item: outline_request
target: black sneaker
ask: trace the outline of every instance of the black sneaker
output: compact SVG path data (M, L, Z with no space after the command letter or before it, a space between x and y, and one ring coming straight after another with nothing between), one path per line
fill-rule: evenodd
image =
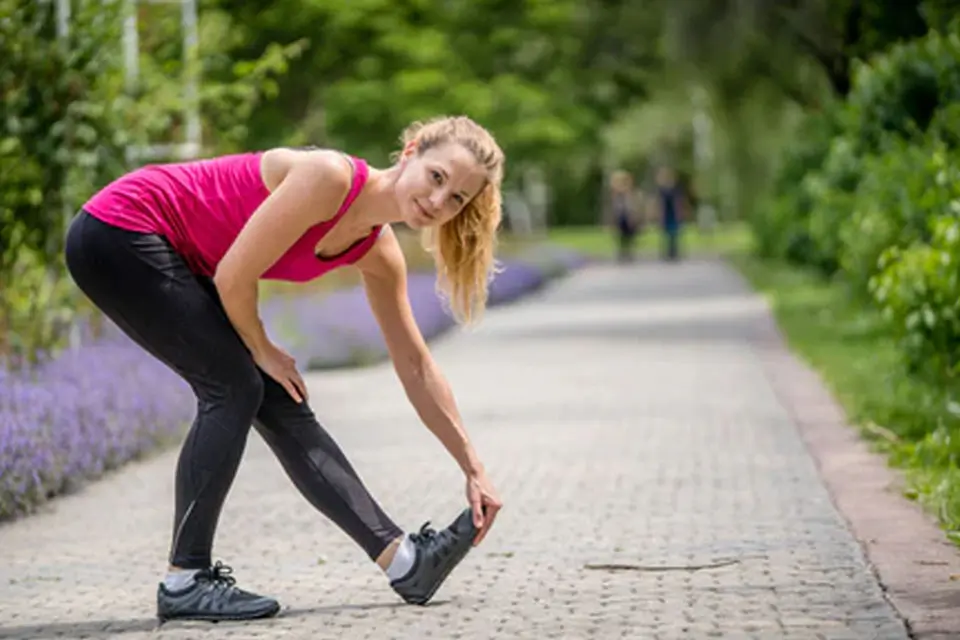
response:
M215 566L199 571L194 577L194 581L190 586L178 591L169 591L163 583L159 583L157 597L157 615L161 622L169 620L200 620L214 622L224 620L245 620L270 617L276 614L281 607L275 599L246 592L234 586L236 581L230 574L232 569L218 561Z
M438 532L428 527L429 522L425 523L419 532L408 535L416 547L416 557L412 568L405 576L391 582L391 586L407 603L423 605L429 601L452 570L467 554L478 531L472 520L472 511L469 507L448 527Z

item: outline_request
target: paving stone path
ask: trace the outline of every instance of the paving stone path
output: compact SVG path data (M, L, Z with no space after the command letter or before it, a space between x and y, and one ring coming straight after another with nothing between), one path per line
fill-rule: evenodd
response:
M43 513L0 528L0 638L498 638L908 638L908 626L888 598L861 545L831 496L795 418L771 377L764 349L770 346L768 310L729 268L711 260L670 265L598 266L585 269L532 298L490 313L480 328L434 342L434 352L451 381L469 429L506 503L493 533L460 565L428 608L402 605L364 555L299 496L254 432L224 513L215 553L233 568L242 585L278 596L285 608L275 620L248 623L170 623L158 628L153 616L156 581L164 567L171 524L172 484L176 450L133 465L71 496L56 501ZM415 417L388 363L373 368L310 374L312 403L373 491L401 525L413 530L427 520L443 527L464 505L462 478L452 461Z

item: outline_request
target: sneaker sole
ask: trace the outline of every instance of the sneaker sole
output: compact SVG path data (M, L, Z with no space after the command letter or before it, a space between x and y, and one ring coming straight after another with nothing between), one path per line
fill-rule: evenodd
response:
M276 616L279 612L281 607L279 603L274 607L263 611L247 614L225 614L215 615L211 614L181 615L158 615L157 617L161 624L172 621L198 621L209 622L232 621L244 621L268 618Z

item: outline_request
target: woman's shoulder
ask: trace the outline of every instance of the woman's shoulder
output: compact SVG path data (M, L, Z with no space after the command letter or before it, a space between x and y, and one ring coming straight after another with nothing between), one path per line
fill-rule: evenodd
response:
M274 147L263 152L261 160L261 172L263 180L268 189L272 191L288 176L299 171L304 175L308 175L320 185L337 188L342 187L349 188L354 170L353 164L349 156L339 150L314 147Z

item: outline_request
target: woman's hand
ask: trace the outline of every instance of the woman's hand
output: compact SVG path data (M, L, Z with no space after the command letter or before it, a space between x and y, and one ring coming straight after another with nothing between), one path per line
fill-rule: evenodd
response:
M253 354L254 361L265 373L282 385L298 405L308 398L307 390L305 383L296 367L295 359L281 348L272 343L267 343L266 347Z
M479 545L490 529L502 504L484 470L467 476L466 488L467 498L473 512L474 525L480 529L474 540L474 546Z

